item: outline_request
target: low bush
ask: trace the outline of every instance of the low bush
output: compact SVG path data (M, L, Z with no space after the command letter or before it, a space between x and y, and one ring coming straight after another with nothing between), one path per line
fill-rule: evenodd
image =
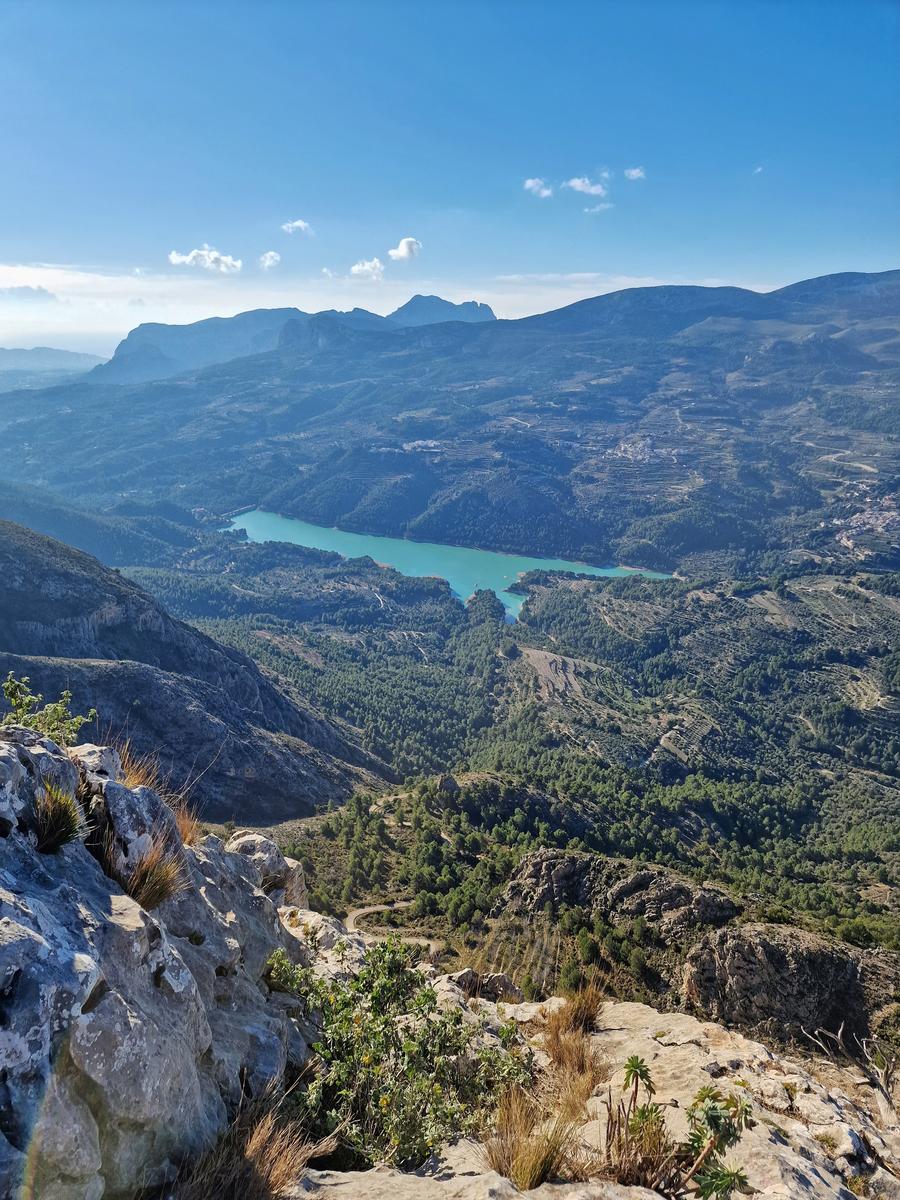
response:
M32 692L29 678L16 679L11 671L2 686L4 696L11 710L3 715L0 725L18 725L33 729L63 747L74 743L82 726L96 719L96 709L91 709L87 715L73 715L70 710L72 695L68 689L62 692L58 700L42 706L43 696Z
M272 987L293 993L319 1030L314 1049L318 1066L305 1090L297 1089L294 1102L315 1137L337 1134L345 1159L356 1166L384 1162L406 1169L417 1166L448 1137L478 1130L506 1087L531 1079L530 1060L507 1048L480 1045L480 1028L466 1020L460 1008L439 1009L436 992L413 967L409 949L393 937L370 948L361 971L347 981L318 979L309 970L293 966L281 950L269 960Z
M42 853L55 853L65 844L82 839L86 833L85 817L77 797L54 784L48 782L36 798L34 807L37 850Z

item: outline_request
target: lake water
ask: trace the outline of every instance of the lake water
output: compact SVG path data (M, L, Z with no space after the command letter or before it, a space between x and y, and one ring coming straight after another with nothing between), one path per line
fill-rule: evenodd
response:
M259 510L240 514L231 522L230 529L244 530L253 542L277 541L293 543L304 547L335 552L347 558L369 557L408 576L436 576L447 580L453 593L463 601L478 589L492 589L504 605L509 616L515 619L525 599L507 590L521 574L532 570L573 571L594 576L619 576L631 573L625 567L598 567L567 560L530 557L398 538L362 534L325 527ZM647 570L641 573L654 578L667 577Z

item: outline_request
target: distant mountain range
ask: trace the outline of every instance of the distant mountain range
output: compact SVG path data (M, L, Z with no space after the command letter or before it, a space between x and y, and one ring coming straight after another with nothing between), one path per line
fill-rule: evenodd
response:
M145 382L276 349L282 332L289 322L314 322L326 316L350 328L415 327L449 321L474 322L496 321L495 315L488 305L473 301L455 304L436 296L416 295L386 318L359 307L347 312L329 311L309 315L296 308L252 310L229 318L211 318L186 325L143 324L132 330L116 349L112 359L94 369L93 378L104 383Z
M20 487L17 514L37 504L31 489L43 487L72 500L93 549L104 530L85 527L85 509L145 531L140 562L157 562L196 536L190 522L208 522L249 505L351 530L587 561L728 574L801 558L900 563L896 486L900 471L900 271L827 276L763 294L737 288L665 287L627 289L526 319L402 323L444 309L442 303L419 297L388 319L366 312L305 314L289 308L182 326L142 326L127 337L111 363L66 386L0 398L0 452L6 485ZM124 370L144 339L145 364L165 351L166 366L227 353L227 361L182 370L178 377L111 385L111 371Z
M0 348L0 392L26 388L51 386L74 376L85 373L105 361L98 356L46 347L37 347L30 349Z

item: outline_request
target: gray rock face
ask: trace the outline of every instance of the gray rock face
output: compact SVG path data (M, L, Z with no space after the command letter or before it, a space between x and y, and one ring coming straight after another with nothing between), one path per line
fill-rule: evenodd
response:
M175 1158L212 1142L244 1088L255 1093L282 1076L288 1061L303 1062L307 1044L288 1012L263 982L267 962L274 949L284 948L294 961L303 961L304 947L284 930L272 900L259 888L260 871L250 856L230 852L213 836L194 846L182 846L171 814L157 795L148 789L129 790L116 780L118 761L94 747L80 749L81 785L94 819L103 816L122 861L132 865L157 829L166 828L172 847L182 856L189 887L150 913L124 894L82 842L70 843L54 854L38 854L32 832L35 797L48 779L74 791L80 777L74 763L52 743L27 730L0 729L0 793L7 816L0 841L0 1118L0 1195L14 1194L28 1154L38 1196L70 1200L130 1194L138 1183L162 1182ZM259 838L255 853L274 862L281 856L273 844ZM284 880L292 871L281 857Z
M498 909L538 913L550 905L554 912L562 905L581 907L591 912L598 912L614 923L642 915L666 943L680 942L705 927L720 927L738 915L741 907L720 888L696 884L658 866L635 869L632 864L584 853L546 849L534 852L523 859L498 905Z
M749 924L708 933L693 947L686 958L682 983L682 1000L713 1020L754 1029L769 1025L781 1032L797 1033L804 1028L810 1032L820 1027L836 1031L843 1022L848 1029L865 1032L871 1014L892 998L900 985L900 956L887 952L871 953L855 950L792 927L763 924Z

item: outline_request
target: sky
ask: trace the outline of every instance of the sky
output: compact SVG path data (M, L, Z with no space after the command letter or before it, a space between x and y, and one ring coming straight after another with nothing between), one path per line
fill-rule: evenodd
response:
M394 309L416 291L486 301L504 318L544 311L599 292L664 282L726 283L762 289L836 271L900 267L900 0L630 0L427 0L155 1L119 0L0 0L0 346L53 345L108 354L128 329L144 321L181 322L263 307Z

